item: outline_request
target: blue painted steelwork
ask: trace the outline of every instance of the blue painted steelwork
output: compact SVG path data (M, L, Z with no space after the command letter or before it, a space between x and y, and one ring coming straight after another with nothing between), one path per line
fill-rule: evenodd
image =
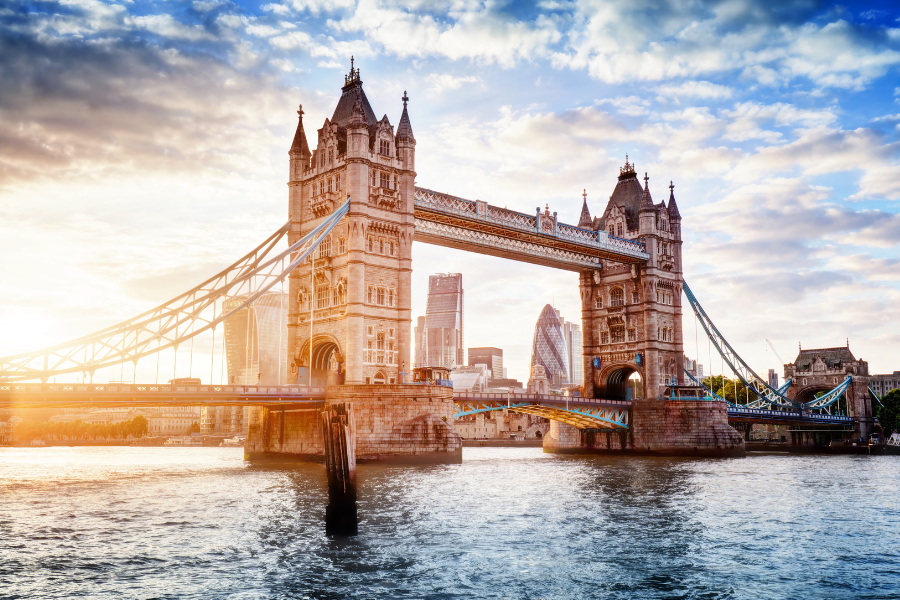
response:
M454 418L462 417L499 410L505 410L544 417L569 424L581 429L596 428L628 429L628 413L632 403L619 401L592 401L584 399L532 394L462 394L454 396L455 413Z
M777 406L788 408L823 409L829 406L843 395L850 383L850 377L824 396L804 405L786 397L783 392L788 388L783 386L777 390L773 388L753 371L721 334L699 303L687 283L683 281L683 289L694 312L716 350L740 380L758 396L760 405Z
M880 397L878 395L872 388L873 387L869 386L868 389L870 396L877 402L879 406L883 407L883 404Z
M710 400L715 400L724 402L730 407L737 407L737 406L714 392L708 387L700 381L693 376L690 372L685 369L684 372L687 377L697 385L702 387L706 391L708 395Z
M851 376L847 376L847 378L838 386L832 390L808 403L806 403L805 408L810 409L821 409L826 408L839 400L844 394L852 382Z
M776 410L771 410L728 406L728 418L738 418L773 421L800 421L816 423L833 424L845 424L852 425L855 421L854 417L850 416L811 413L804 411Z

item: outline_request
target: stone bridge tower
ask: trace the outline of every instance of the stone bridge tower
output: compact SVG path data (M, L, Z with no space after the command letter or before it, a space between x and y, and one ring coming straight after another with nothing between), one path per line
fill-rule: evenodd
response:
M580 277L582 309L585 394L588 398L627 399L627 381L634 372L641 377L642 397L655 399L663 393L668 382L683 384L682 304L681 299L683 277L682 258L681 218L674 196L674 186L670 185L669 202L654 203L649 188L649 179L645 173L643 189L639 183L635 167L626 160L602 217L593 219L591 227L613 237L643 241L650 258L644 266L634 266L604 261L600 271L584 270Z
M874 423L871 400L868 390L869 375L868 362L854 357L848 346L846 347L812 349L800 349L798 355L792 363L784 365L784 380L792 379L792 384L785 395L796 402L807 403L813 400L818 392L826 392L838 386L850 375L853 381L845 394L846 407L841 403L839 410L846 409L849 415L858 418L859 436L865 439L872 433Z
M290 153L289 207L291 244L307 233L350 197L350 210L310 259L291 273L288 325L288 380L317 385L334 384L399 383L410 362L411 284L411 248L414 231L415 142L406 106L408 99L404 93L403 108L396 134L386 115L378 120L363 90L359 69L354 69L352 65L333 115L318 131L315 151L309 150L300 109L300 119Z

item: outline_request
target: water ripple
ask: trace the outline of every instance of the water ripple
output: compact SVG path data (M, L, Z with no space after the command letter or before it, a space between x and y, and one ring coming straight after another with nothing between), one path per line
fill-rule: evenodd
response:
M900 594L900 463L898 457L758 455L736 460L545 456L539 449L466 448L462 465L408 467L365 465L359 467L360 537L334 540L324 535L325 488L322 464L260 464L243 462L240 448L9 448L0 450L0 598L187 598L191 599L468 598L504 599L633 598L749 599L754 598L897 598Z

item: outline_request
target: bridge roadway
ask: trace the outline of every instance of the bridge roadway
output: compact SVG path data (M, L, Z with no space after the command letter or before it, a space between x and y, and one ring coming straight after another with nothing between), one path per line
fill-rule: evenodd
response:
M326 388L295 385L276 386L158 384L81 384L77 383L53 384L0 382L0 407L35 408L149 406L213 406L232 405L272 406L323 402L326 396ZM454 396L455 418L505 409L520 413L530 414L566 423L581 429L628 429L631 401L592 399L553 395L455 392ZM852 426L855 418L847 416L728 407L729 422L788 425L815 424Z

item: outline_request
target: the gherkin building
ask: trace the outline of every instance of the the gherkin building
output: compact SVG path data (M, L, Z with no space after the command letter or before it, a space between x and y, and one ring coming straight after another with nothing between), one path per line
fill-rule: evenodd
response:
M560 323L560 318L556 310L548 303L542 310L535 326L531 360L532 366L537 365L544 366L548 377L553 385L561 385L568 381L568 354L565 341Z

